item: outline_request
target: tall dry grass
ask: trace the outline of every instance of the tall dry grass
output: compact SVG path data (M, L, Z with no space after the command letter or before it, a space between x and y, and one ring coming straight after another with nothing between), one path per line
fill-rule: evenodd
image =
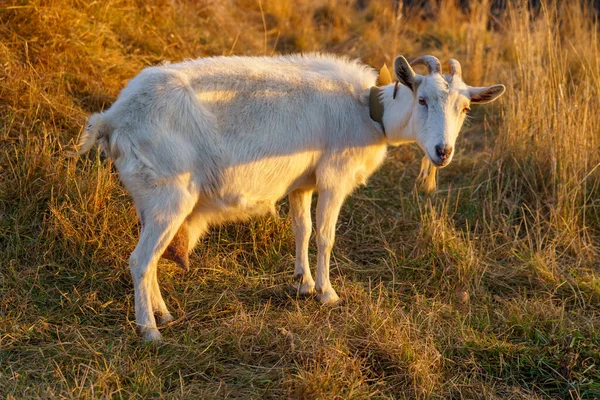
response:
M458 1L433 2L423 9L401 6L394 1L303 0L137 1L37 0L0 3L0 395L17 398L94 397L281 398L600 398L599 254L600 238L599 140L600 59L596 11L581 2L546 2L538 10L516 1L501 11L484 0L461 9ZM348 54L378 67L401 53L409 58L424 54L461 60L466 81L474 85L504 83L508 89L500 103L476 109L459 142L454 163L440 173L440 191L429 199L413 192L420 154L414 146L394 149L384 167L343 207L333 262L334 283L348 303L332 311L288 291L293 263L294 240L287 219L270 217L213 230L192 256L193 269L185 275L167 261L161 264L159 281L177 321L163 332L168 341L158 348L141 346L132 325L133 303L127 260L138 235L137 216L109 161L94 152L79 160L66 158L66 151L81 131L87 114L109 107L127 81L145 66L199 56L241 54L276 54L302 51L324 51Z
M515 246L515 252L528 259L556 282L572 282L573 267L577 269L577 275L587 275L594 283L598 260L598 213L600 150L600 120L597 115L600 104L600 60L597 19L584 17L595 14L589 7L571 3L566 3L559 6L543 5L535 20L524 9L512 8L508 10L505 48L506 58L499 73L512 89L504 103L502 119L492 156L495 170L489 171L487 189L491 194L487 208L490 233L501 232L507 237L521 243Z
M594 218L594 208L588 208L590 198L598 194L596 169L600 160L600 120L596 114L599 107L600 60L597 21L581 17L592 13L589 9L566 5L560 8L543 8L539 17L531 23L529 15L521 10L511 10L508 39L514 68L506 77L515 89L515 95L508 99L496 151L501 161L501 170L515 175L507 179L518 179L526 182L520 195L539 208L546 207L550 224L556 224L557 231L567 231L579 237L574 245L577 252L591 252L590 256L595 255L585 231L587 217Z

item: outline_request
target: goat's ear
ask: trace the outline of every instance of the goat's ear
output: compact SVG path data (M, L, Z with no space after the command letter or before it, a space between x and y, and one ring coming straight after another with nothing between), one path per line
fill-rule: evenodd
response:
M397 56L394 61L394 71L398 80L412 91L414 92L418 84L418 78L416 74L406 59L402 56Z
M393 83L392 80L390 72L386 64L384 63L381 69L379 74L378 85L383 86Z
M471 97L471 103L476 104L483 104L491 102L495 100L502 95L505 91L505 86L501 84L485 87L468 87L469 93Z

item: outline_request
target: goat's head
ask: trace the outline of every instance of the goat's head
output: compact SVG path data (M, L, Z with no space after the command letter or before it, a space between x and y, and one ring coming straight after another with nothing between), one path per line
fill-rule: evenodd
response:
M424 151L431 162L438 167L443 167L449 164L453 157L455 142L461 127L471 104L481 104L493 101L503 94L505 90L504 85L495 85L487 87L472 87L465 84L462 80L461 66L458 61L451 59L450 64L451 74L443 76L440 61L432 56L424 56L418 58L409 64L404 57L400 56L394 60L394 70L398 80L412 91L413 95L412 117L416 136L416 141ZM428 75L419 75L414 72L411 66L424 65L428 68Z

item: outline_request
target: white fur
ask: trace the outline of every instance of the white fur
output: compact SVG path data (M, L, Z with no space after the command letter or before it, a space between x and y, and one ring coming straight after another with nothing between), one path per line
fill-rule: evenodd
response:
M369 89L376 83L377 75L371 68L345 58L314 54L274 57L217 57L147 68L130 82L110 109L92 117L82 143L82 150L88 150L96 140L114 161L123 182L133 198L142 222L140 241L129 259L135 290L136 322L147 340L160 340L153 312L157 311L166 322L172 318L162 298L156 276L157 262L183 223L189 230L188 252L192 250L201 236L210 226L233 220L241 220L273 210L275 203L288 194L290 198L290 210L296 241L296 263L294 273L302 293L316 292L323 303L336 303L339 298L329 281L329 263L339 211L347 195L374 172L384 160L387 145L417 141L427 151L441 140L435 136L435 128L444 127L444 134L462 123L448 121L449 112L435 109L436 119L428 119L416 111L415 94L401 85L396 100L392 99L393 84L384 88L382 98L385 108L383 121L387 137L378 124L370 119L368 107ZM311 232L310 203L315 189L319 194L316 217L318 256L316 282L312 278L308 263L308 245ZM419 91L427 91L429 96L449 99L446 80L423 78Z

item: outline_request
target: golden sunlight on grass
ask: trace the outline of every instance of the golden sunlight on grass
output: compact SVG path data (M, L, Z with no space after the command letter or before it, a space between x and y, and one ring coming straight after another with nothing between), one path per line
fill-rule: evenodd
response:
M0 396L8 398L383 398L476 398L487 399L600 398L600 50L597 11L582 2L541 2L538 8L517 0L501 10L488 1L472 1L468 10L455 1L432 2L425 8L397 7L394 0L293 0L156 1L10 0L0 4ZM332 265L332 278L346 304L331 310L290 291L294 246L285 200L279 207L279 215L213 229L191 256L192 269L185 273L169 261L160 262L160 286L176 321L163 331L168 341L156 347L141 345L133 325L133 291L127 261L138 237L137 215L110 162L94 151L79 160L66 155L83 128L87 116L110 106L127 81L148 65L212 55L265 55L310 51L332 52L357 57L377 68L401 54L410 59L431 53L445 62L451 57L462 62L465 80L472 85L504 83L508 92L490 108L475 107L458 143L454 163L440 171L438 193L426 199L413 191L421 155L416 146L392 149L382 169L347 201L342 210Z

